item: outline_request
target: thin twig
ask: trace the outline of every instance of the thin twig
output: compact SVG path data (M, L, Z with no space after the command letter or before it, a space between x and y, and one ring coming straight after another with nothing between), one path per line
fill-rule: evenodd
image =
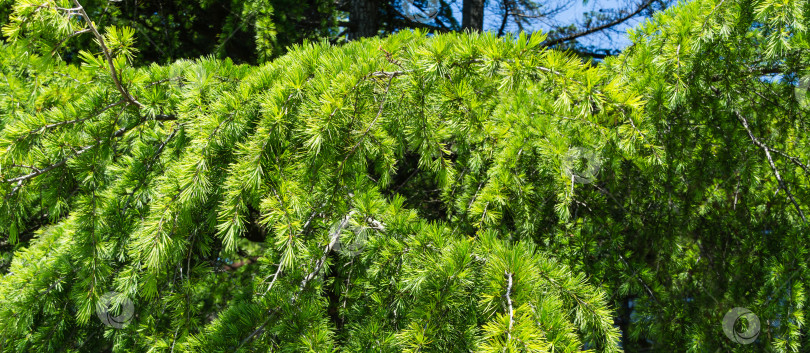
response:
M125 215L128 207L135 193L145 184L152 167L158 159L160 155L165 147L169 142L176 134L180 128L175 128L172 132L159 146L157 150L150 159L145 169L144 176L132 191L127 198L127 200L122 210L122 215Z
M303 279L299 287L299 291L293 296L293 304L297 299L298 295L305 290L309 282L318 275L329 254L337 243L342 230L348 225L348 223L355 211L351 211L342 219L337 228L330 236L330 241L325 248L321 258L316 263L314 270Z
M74 153L58 162L43 169L38 170L26 175L10 179L2 180L3 183L10 183L17 182L17 184L5 198L7 199L15 194L19 189L24 181L31 179L59 167L65 165L68 161L85 153L100 144L94 144L92 145L86 146L78 150L74 150ZM112 138L120 137L128 131L140 125L138 124L129 128L123 127L117 130L112 134Z
M139 102L125 89L121 83L116 70L114 64L111 54L105 43L103 36L98 31L88 15L78 0L72 0L76 6L76 11L84 18L88 25L89 29L95 36L108 64L114 84L127 102L132 104L140 108L144 106Z
M634 17L650 6L654 0L646 0L634 11L625 16L616 19L612 21L596 27L591 28L559 38L548 40L542 44L544 46L549 47L597 32L616 26Z
M384 94L379 105L378 113L377 114L358 141L352 148L341 163L341 169L340 167L341 174L346 162L348 159L362 143L383 112L383 108L386 102L393 78L397 76L396 74L391 74L389 78Z
M779 184L782 189L784 189L790 200L804 222L807 223L805 216L792 194L783 180L774 162L770 153L771 149L754 136L749 127L747 119L735 109L734 113L741 122L755 145L762 148Z
M512 301L510 295L512 289L513 281L512 274L507 271L505 274L507 277L508 282L507 283L507 289L505 295L507 302L508 306L509 322L509 328L507 332L508 340L511 340L511 332L513 328L514 317L513 312L513 306Z
M66 121L62 121L42 126L34 130L30 130L25 134L15 139L14 144L29 136L35 134L41 133L49 129L55 128L61 126L70 124L83 122L98 116L108 110L125 102L124 100L120 100L106 106L100 110L91 114L91 116L84 118L75 119ZM7 152L10 148L10 145L6 150Z
M54 48L51 53L52 57L57 51L66 41L75 36L86 33L91 32L91 30L89 29L82 29L84 30L75 31L70 34L54 46Z
M647 284L641 276L639 275L634 267L631 267L624 257L619 253L619 257L628 269L632 269L634 275L644 287L647 291L651 298L659 307L663 308L663 306L657 298L652 290Z
M318 275L329 254L337 243L342 230L347 226L350 219L355 211L351 211L342 219L337 228L330 236L329 242L326 246L321 257L317 262L313 271L308 274L304 278L299 286L299 290L295 293L291 299L291 304L295 303L299 294L305 290L309 282ZM249 335L241 341L234 351L237 351L242 348L245 344L262 331L273 318L273 313L277 310L271 310L269 317L255 330ZM281 267L279 263L279 268L277 274Z
M280 261L277 267L277 269L273 276L273 280L272 280L264 294L265 295L273 288L282 270L282 265L283 261Z

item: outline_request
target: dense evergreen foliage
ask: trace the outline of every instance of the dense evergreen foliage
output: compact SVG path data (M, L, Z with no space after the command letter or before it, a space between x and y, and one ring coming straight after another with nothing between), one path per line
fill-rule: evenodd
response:
M331 2L320 0L301 1L281 0L259 0L237 1L212 0L196 1L183 0L127 1L88 0L81 3L99 28L111 26L131 28L137 41L131 45L140 52L135 58L136 64L169 63L178 59L195 58L205 55L226 56L239 63L252 63L263 62L284 53L288 46L307 40L316 40L322 37L335 38L338 33L337 21L339 13ZM77 33L70 33L51 43L54 47L52 53L60 55L65 61L72 62L79 59L77 54L81 50L95 50L92 36L82 36ZM37 11L41 1L23 1L1 0L0 5L0 25L7 24L10 10L16 10L18 15ZM66 3L67 8L73 8L73 3Z
M530 0L464 0L450 2L434 0L303 0L172 0L132 1L86 0L81 3L97 27L130 27L134 33L132 47L139 51L133 64L140 65L153 63L166 64L179 59L195 59L202 56L227 57L237 63L262 63L284 54L290 46L308 41L328 40L333 44L345 43L349 39L390 34L415 28L437 33L467 30L491 30L500 36L528 29L548 29L549 38L542 45L574 51L585 57L601 57L618 49L623 45L599 46L592 40L605 34L616 33L631 20L650 16L655 10L665 8L673 0L646 0L638 4L630 0L613 1L595 0L590 4L610 7L573 16L562 16L571 4ZM53 42L53 53L69 63L77 62L79 50L96 50L91 36L81 36L84 32L72 33ZM25 0L0 0L0 27L8 23L11 12L16 9L18 14L35 11L42 2ZM462 3L465 10L459 13Z
M660 13L632 32L633 46L597 65L542 46L543 34L498 37L489 33L429 35L417 30L335 46L325 41L296 46L286 55L258 67L208 57L140 66L132 28L96 28L78 1L20 1L3 32L10 40L0 46L0 274L0 352L432 351L611 352L640 350L710 352L719 350L797 352L810 346L804 319L808 265L810 149L805 99L808 52L806 1L697 0ZM763 321L760 337L750 345L735 344L723 335L722 316L733 307L748 307ZM129 298L135 314L121 329L104 325L95 315L106 292L117 291L115 311ZM56 54L63 39L85 29L79 38L97 46L68 63Z

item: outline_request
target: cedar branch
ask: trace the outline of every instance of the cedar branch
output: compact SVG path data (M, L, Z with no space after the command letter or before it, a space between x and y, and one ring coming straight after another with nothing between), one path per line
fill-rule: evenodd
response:
M75 10L83 17L88 24L89 29L95 36L108 64L113 81L117 89L128 103L132 104L139 108L144 106L134 98L124 87L121 83L114 65L111 54L105 43L103 36L99 32L82 6L77 0L72 0L76 6Z
M781 188L784 189L791 202L796 209L803 221L806 223L807 221L799 205L783 180L774 162L770 153L771 149L754 136L749 126L747 119L735 109L734 113L740 121L755 145L761 148L765 153L768 161Z

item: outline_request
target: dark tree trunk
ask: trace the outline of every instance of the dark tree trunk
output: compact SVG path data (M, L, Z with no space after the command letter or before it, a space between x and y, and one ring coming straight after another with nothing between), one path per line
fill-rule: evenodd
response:
M462 17L462 27L466 29L471 29L481 31L483 30L484 8L484 0L463 0Z
M350 21L348 34L349 40L354 40L359 38L375 36L378 31L378 7L377 0L350 0L349 23Z
M504 31L510 14L509 0L507 0L503 2L503 6L504 12L501 25L498 32L497 36L500 37L504 35Z

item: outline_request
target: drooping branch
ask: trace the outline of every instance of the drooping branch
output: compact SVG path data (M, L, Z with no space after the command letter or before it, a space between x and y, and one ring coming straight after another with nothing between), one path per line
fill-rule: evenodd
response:
M759 146L777 154L782 156L792 163L804 170L806 174L810 175L810 168L806 165L797 157L789 155L786 153L766 145L757 139ZM785 107L777 103L772 101L759 92L753 88L752 92L773 106L784 110L789 113ZM743 94L740 90L736 90L742 94Z
M658 300L650 286L646 282L637 272L635 268L630 266L630 265L623 256L619 253L619 258L621 259L625 266L628 270L632 269L634 277L639 281L649 294L651 299L661 308L663 308L662 303Z
M17 184L5 198L7 199L15 194L22 185L22 183L66 164L70 160L77 157L98 146L100 143L85 146L59 161L42 169L37 169L28 174L13 178L4 180L1 181L4 183L12 183L16 182ZM113 132L110 139L120 137L130 130L140 125L141 124L136 124L130 127L123 127Z
M354 213L354 210L345 215L342 219L335 231L330 236L330 241L326 246L320 259L316 263L315 267L302 281L299 287L299 291L293 295L292 303L295 303L299 294L305 290L309 282L319 274L328 256L336 245L343 230L348 224L351 217Z
M507 301L508 308L509 322L509 328L507 332L507 336L510 341L511 339L511 334L513 327L514 319L513 306L510 294L512 290L513 278L512 273L507 272L504 273L507 278L507 289L505 293L505 297Z
M799 205L783 180L778 169L773 161L770 151L771 149L754 136L749 126L747 119L735 109L734 113L741 122L743 126L746 130L753 143L757 146L763 149L770 166L781 188L784 189L791 202L804 222L806 223L807 221Z
M386 86L385 91L379 105L378 111L374 119L369 125L355 145L351 149L344 159L341 164L340 170L342 175L343 167L349 158L356 150L362 143L382 114L384 105L385 105L392 82L392 80L399 74L391 74L388 81Z
M10 183L24 181L35 177L45 173L56 168L60 167L64 164L71 159L79 156L96 146L95 144L93 145L85 146L71 155L62 159L58 162L42 169L38 169L28 174L14 178L4 180L5 183Z
M34 130L29 130L26 134L21 136L13 141L16 143L28 136L41 133L47 130L70 124L79 123L83 122L98 116L103 113L110 109L119 105L125 102L124 100L119 100L104 107L98 111L93 113L89 117L75 119L66 121L62 121L42 126Z
M176 135L180 128L175 128L172 132L158 147L158 148L151 158L146 167L145 170L144 178L140 180L138 184L129 194L126 202L121 213L125 215L129 205L136 192L145 184L152 167L158 160L160 155L166 146L172 138Z
M804 170L809 176L810 174L810 169L807 165L803 164L799 158L797 157L791 156L780 150L775 149L763 144L761 147L765 148L771 151L782 156L794 164L798 166Z
M338 189L340 179L343 177L344 169L349 158L355 153L357 149L362 143L373 127L382 115L384 106L387 100L393 79L402 74L398 71L388 75L389 78L382 98L379 104L378 112L375 117L355 144L341 162L338 168L338 172L335 185L327 201L324 205L329 204L331 209L334 204L330 202L335 196ZM357 82L352 89L355 89L359 84L361 82L367 78L379 73L380 72L374 72L367 75ZM315 213L319 209L315 209L310 217L310 221ZM310 223L308 220L305 226ZM332 114L336 113L334 110Z
M306 275L299 286L299 290L292 295L291 304L293 304L297 301L298 297L306 288L309 282L319 274L327 258L337 243L342 231L348 224L355 211L351 211L345 216L341 220L334 232L329 235L329 242L324 249L322 256L316 263L315 268L311 272ZM274 317L273 313L275 313L279 308L275 308L270 310L268 318L255 330L249 335L241 341L234 351L238 351L240 349L249 341L258 334L262 332L266 326ZM275 281L281 268L281 264L279 264L273 283L275 283Z
M273 278L264 294L266 295L274 286L278 278L281 273L283 267L282 266L282 262L280 261L275 272L273 276Z
M93 33L97 41L108 64L112 79L117 89L128 103L140 108L144 106L134 98L125 88L121 83L114 65L113 59L111 54L105 43L103 36L100 34L90 18L78 0L73 0L76 7L75 10L87 22L89 30Z

